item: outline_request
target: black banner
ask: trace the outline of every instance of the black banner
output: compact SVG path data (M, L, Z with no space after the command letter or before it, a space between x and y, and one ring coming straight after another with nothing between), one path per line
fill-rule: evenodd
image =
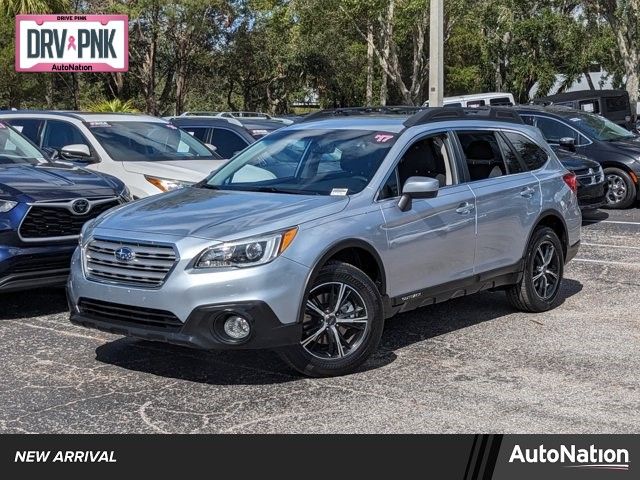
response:
M636 452L640 451L640 437L636 436L432 435L373 436L349 435L306 436L302 435L243 436L217 435L205 436L83 435L8 435L0 437L0 468L4 475L62 475L66 478L123 475L127 478L134 472L143 472L147 476L183 478L187 472L208 472L212 478L230 475L242 478L250 475L262 477L290 475L300 478L362 478L369 475L375 478L429 478L462 480L551 479L577 479L638 478L632 464Z

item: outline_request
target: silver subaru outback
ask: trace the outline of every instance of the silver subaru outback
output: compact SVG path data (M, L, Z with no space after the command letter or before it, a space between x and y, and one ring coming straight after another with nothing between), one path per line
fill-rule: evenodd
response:
M565 265L576 253L580 242L581 215L576 196L576 177L565 170L536 128L525 125L513 110L492 108L471 110L428 108L410 116L355 109L319 112L305 121L274 132L238 154L232 161L195 186L141 200L112 210L85 226L74 256L68 290L72 323L124 335L205 349L277 349L294 369L312 377L352 373L377 349L386 319L402 312L484 290L505 290L507 300L516 308L528 312L545 312L556 304Z

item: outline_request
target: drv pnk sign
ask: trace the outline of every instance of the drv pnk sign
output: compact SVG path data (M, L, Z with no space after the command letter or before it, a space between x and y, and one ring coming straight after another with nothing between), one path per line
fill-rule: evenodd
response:
M16 20L16 44L15 63L16 71L23 72L122 72L128 70L128 17L124 15L17 15Z

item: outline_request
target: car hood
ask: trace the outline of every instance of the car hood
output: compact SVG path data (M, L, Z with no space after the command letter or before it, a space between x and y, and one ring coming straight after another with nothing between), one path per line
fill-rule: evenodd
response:
M98 229L133 231L151 234L173 235L179 237L189 236L222 241L256 235L297 225L342 211L349 202L348 197L326 196L313 196L271 193L213 190L194 187L184 189L143 199L130 204L105 215L97 225Z
M612 150L627 154L637 160L640 156L640 137L633 137L635 138L624 139L608 142L601 142L600 146L604 146L608 150Z
M193 183L201 181L205 178L213 171L218 169L225 164L228 160L220 160L211 159L207 160L188 160L166 161L155 161L151 162L139 161L128 161L122 162L124 169L132 173L155 176L157 177Z
M98 174L78 167L55 164L44 164L39 166L25 165L0 165L0 196L23 196L25 201L37 201L77 197L91 197L111 195L115 194L114 187L105 178Z
M564 167L571 171L588 168L592 168L596 170L600 167L599 163L583 155L565 150L559 147L555 148L552 147L558 158L560 160Z

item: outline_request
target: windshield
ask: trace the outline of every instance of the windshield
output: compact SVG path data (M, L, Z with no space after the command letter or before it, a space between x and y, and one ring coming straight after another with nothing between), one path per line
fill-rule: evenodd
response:
M47 163L42 153L19 133L0 122L0 165L15 164L26 164L35 165Z
M300 130L295 129L274 132L255 143L218 171L202 185L206 187L228 190L259 191L313 195L346 195L360 192L366 187L377 170L391 147L395 142L397 134L387 132L352 130Z
M206 146L186 132L169 123L137 121L113 122L104 122L89 122L87 126L101 145L114 160L121 161L149 161L211 159L220 157L210 151Z
M590 136L602 141L613 141L628 138L635 138L634 134L607 119L597 115L589 114L577 114L568 119Z

